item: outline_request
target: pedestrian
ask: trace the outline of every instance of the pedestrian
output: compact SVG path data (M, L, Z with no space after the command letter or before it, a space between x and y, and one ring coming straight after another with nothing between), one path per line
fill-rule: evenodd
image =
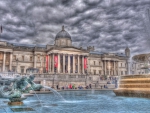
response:
M90 90L92 88L90 83L89 86Z
M58 90L59 88L58 84L57 86L56 86Z
M75 84L73 84L72 89L75 89Z

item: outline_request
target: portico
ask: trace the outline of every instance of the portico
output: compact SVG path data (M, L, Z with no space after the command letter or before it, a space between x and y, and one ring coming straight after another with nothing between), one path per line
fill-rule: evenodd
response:
M86 61L88 60L88 56L89 54L83 51L79 50L75 48L70 48L72 47L68 48L71 49L75 52L66 51L68 50L66 48L62 48L64 49L64 51L60 50L62 51L54 50L50 51L47 53L47 57L49 57L49 61L47 61L48 65L49 66L47 71L50 73L54 73L63 74L67 73L68 74L85 74L87 70L87 66L85 68L85 64L86 65L88 65Z

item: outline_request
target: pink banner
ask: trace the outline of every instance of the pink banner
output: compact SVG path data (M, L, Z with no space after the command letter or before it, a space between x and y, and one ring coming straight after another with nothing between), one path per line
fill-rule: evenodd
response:
M87 69L87 58L84 58L84 69Z
M57 69L58 65L58 56L55 56L54 59L54 67L56 67Z

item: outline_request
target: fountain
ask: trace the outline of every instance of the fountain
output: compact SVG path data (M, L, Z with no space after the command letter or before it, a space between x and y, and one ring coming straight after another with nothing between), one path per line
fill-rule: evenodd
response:
M18 76L14 78L0 78L0 98L5 98L11 100L8 103L8 105L22 105L23 103L22 101L26 99L27 98L22 95L24 93L29 93L30 90L41 90L39 89L43 88L43 86L39 84L36 84L32 81L34 80L34 76L33 75L28 77L21 76L23 77L19 76Z
M114 93L118 96L122 96L137 97L141 97L150 98L150 75L146 74L144 75L133 75L121 76L120 79L119 84L119 88L114 90Z

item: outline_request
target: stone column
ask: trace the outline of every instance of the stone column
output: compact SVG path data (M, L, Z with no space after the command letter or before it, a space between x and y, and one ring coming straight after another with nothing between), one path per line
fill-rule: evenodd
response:
M6 56L6 52L4 52L3 61L3 73L5 70L5 64Z
M70 74L70 55L68 53L68 74Z
M51 72L51 58L52 60L51 55L49 55L49 65L48 63L49 67L49 72Z
M118 62L118 77L119 75L119 60Z
M110 63L112 62L108 61L109 67L109 77L111 75L110 70L111 63L110 65Z
M84 56L82 56L82 72L84 75Z
M75 55L73 55L73 73L75 73Z
M58 54L58 73L60 73L60 54Z
M114 63L114 75L116 75L116 71L115 60Z
M9 70L12 70L12 53L10 53L10 59L9 66Z
M54 52L52 55L52 73L54 73Z
M88 71L86 72L90 73L90 59L88 57L87 61L88 59L88 64L87 69Z
M65 55L63 53L63 73L65 73Z
M101 68L101 74L99 75L103 75L103 61L101 61L101 66L100 64Z
M80 58L79 60L80 56L78 54L78 74L80 71L80 60L79 62Z
M36 68L36 54L34 54L34 68Z
M127 74L130 75L130 62L128 58L127 63Z
M105 76L106 74L106 60L104 61L105 63Z

